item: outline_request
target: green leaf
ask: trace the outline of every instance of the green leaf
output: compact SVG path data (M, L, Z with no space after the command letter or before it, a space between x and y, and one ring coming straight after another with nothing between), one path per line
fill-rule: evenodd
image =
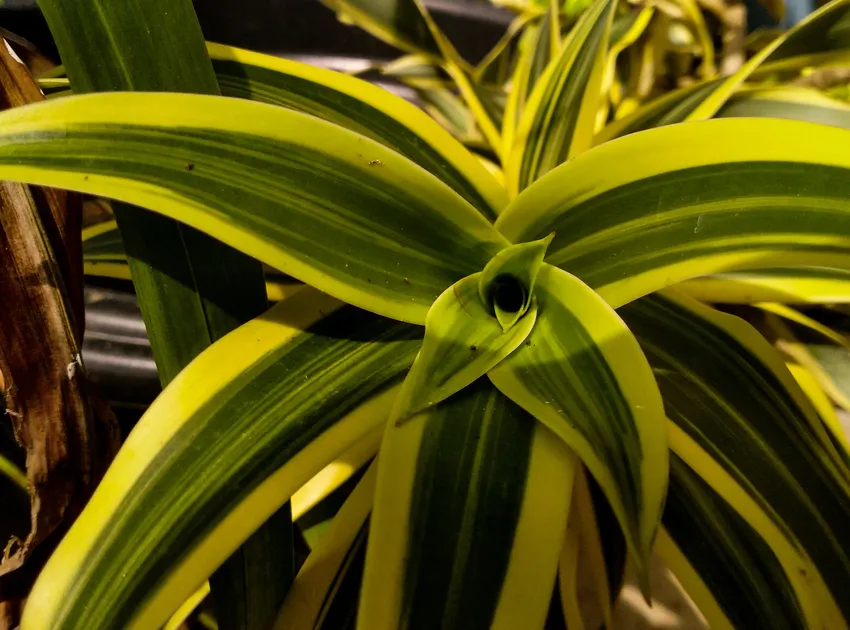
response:
M596 294L576 278L547 264L541 270L537 283L538 319L526 343L489 373L490 378L499 389L558 435L576 452L603 489L621 525L645 592L651 551L667 485L667 449L663 405L649 366L637 342L617 314Z
M404 321L423 323L429 306L443 290L461 278L481 270L493 255L508 244L472 206L432 175L381 144L315 117L250 101L181 94L112 94L69 97L34 107L13 109L0 116L4 133L0 140L0 169L3 177L33 180L135 203L188 223L286 273L357 306Z
M771 346L754 329L740 319L719 313L686 298L669 294L641 299L620 310L650 361L663 396L668 418L676 428L670 447L764 536L759 514L735 501L734 489L767 516L771 527L781 533L783 545L802 553L810 565L807 574L799 575L781 547L769 542L783 564L808 616L828 614L837 605L846 620L850 617L850 559L843 536L850 526L850 470L827 436L817 413ZM833 620L822 627L838 627ZM817 581L826 585L822 593Z
M481 274L479 284L479 297L489 312L495 315L505 332L524 315L532 303L536 279L542 265L546 249L554 236L553 234L537 241L516 245L506 248L493 257Z
M303 290L221 340L201 355L168 386L135 428L88 505L50 559L30 595L22 626L33 629L157 627L256 529L312 477L348 448L386 423L398 384L421 344L421 328L390 321L342 304L310 287Z
M830 50L832 41L829 34L835 30L842 31L850 9L850 0L834 0L808 16L757 53L736 72L722 81L708 97L683 120L691 121L704 120L715 115L735 91L739 89L751 74L761 65L801 54L808 54Z
M259 314L267 305L260 266L247 257L203 235L167 219L147 214L124 204L116 204L116 217L121 224L138 295L161 381L167 383L206 346L241 323ZM218 94L218 88L192 4L187 0L153 0L131 11L125 2L113 2L105 6L94 0L82 0L71 4L55 0L41 0L39 5L49 25L76 93L123 90L172 91ZM179 312L180 319L168 315Z
M208 48L223 95L254 100L308 113L366 136L398 152L440 178L492 221L507 203L504 190L467 150L417 107L377 86L347 75L276 57L210 43Z
M509 194L513 196L559 164L590 148L599 103L608 38L616 4L613 0L598 0L582 16L566 38L559 57L550 64L535 86L523 111L512 146L506 148L506 175Z
M488 307L489 303L478 295L485 274L478 273L466 277L450 287L436 300L428 313L425 324L425 337L422 348L405 380L393 411L393 417L397 426L413 415L449 397L475 381L512 352L525 340L534 325L537 312L536 305L517 311L521 316L515 326L505 330Z
M850 129L850 104L827 97L817 90L801 87L787 86L776 88L768 88L760 90L746 91L733 97L717 112L717 117L764 117L806 121Z
M677 456L671 458L670 485L663 518L663 532L659 537L658 551L705 616L713 630L740 628L809 629L795 592L771 549L758 533Z
M28 481L25 473L13 462L0 452L0 475L13 483L19 489L26 493L28 489Z
M723 80L718 78L678 89L648 102L629 115L608 124L594 139L594 147L616 138L640 131L652 128L680 122L698 107L700 103L716 90Z
M796 304L817 303L837 304L850 302L850 272L843 270L813 267L801 268L781 268L761 269L752 271L727 273L692 279L677 285L678 289L701 301L719 303L750 304L757 302L780 302Z
M203 348L266 309L268 305L260 263L202 233L168 219L125 204L114 204L115 215L123 234L136 291L162 385L169 383ZM124 90L171 91L219 94L219 88L206 52L204 39L190 0L147 0L141 5L131 0L104 3L99 0L80 0L72 5L58 0L39 0L75 93ZM250 596L261 598L247 603L257 616L269 615L279 606L281 593L292 580L292 538L288 506L276 517L275 545L257 549L270 539L264 530L225 567L213 586L214 591L224 582L231 583ZM223 630L244 628L247 611L238 610L239 600L229 591L216 593ZM263 567L281 579L272 581L265 574L254 577L242 567Z
M654 129L599 146L555 170L515 199L497 222L497 228L512 242L525 242L556 232L545 261L575 274L602 295L614 308L654 291L692 277L725 271L798 265L850 269L849 154L842 148L850 143L850 131L802 122L767 119L722 119Z
M805 18L788 31L775 39L747 62L733 75L680 89L647 104L629 116L607 126L595 140L596 145L618 137L654 127L681 122L704 120L715 115L742 86L747 79L761 68L767 71L771 68L800 56L816 55L844 46L845 38L840 34L844 32L844 24L850 4L847 0L834 0Z
M321 0L323 4L336 11L341 21L354 24L387 43L409 52L421 52L440 58L440 49L423 15L423 10L416 0Z
M374 496L378 468L373 462L331 522L330 529L317 547L313 549L299 572L274 625L281 630L310 630L319 629L336 630L342 627L334 622L334 606L342 604L342 599L358 599L350 594L352 578L357 582L362 575L362 565L365 555L369 518Z
M82 233L83 252L84 260L89 261L120 262L127 262L126 251L116 221L110 220L83 228Z
M550 432L499 393L486 379L482 379L402 426L389 428L378 457L378 482L372 516L358 626L374 630L410 628L481 629L542 628L548 610L566 525L574 472L574 457Z
M518 56L510 82L502 128L503 153L507 154L513 146L516 132L516 127L525 108L527 100L538 80L550 62L550 54L549 35L551 31L547 26L548 14L540 24L530 24L524 31L520 39Z

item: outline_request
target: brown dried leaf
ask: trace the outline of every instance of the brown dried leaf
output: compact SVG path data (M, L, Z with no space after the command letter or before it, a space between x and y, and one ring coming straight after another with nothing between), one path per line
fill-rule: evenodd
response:
M6 548L0 566L0 601L23 598L39 568L63 532L85 504L118 447L118 430L115 418L88 381L79 355L83 326L83 284L81 242L81 199L75 194L0 181L0 291L4 316L0 320L0 363L6 412L20 444L25 448L31 507L29 536L21 544ZM32 77L4 41L0 38L0 107L7 108L43 99Z

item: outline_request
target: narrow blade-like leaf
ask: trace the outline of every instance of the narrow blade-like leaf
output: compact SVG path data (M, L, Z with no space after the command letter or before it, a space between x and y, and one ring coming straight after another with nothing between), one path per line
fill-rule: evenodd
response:
M602 487L620 522L639 573L644 580L667 484L667 446L662 401L649 366L637 342L621 319L599 296L573 276L550 266L544 266L537 280L538 319L526 343L489 373L491 380L504 393L531 413L564 440L579 456Z
M31 594L25 611L24 628L38 630L158 627L242 542L303 485L341 453L386 422L398 384L421 344L421 328L384 319L345 305L312 289L305 289L212 346L173 381L136 426L87 507L54 553Z
M739 515L675 454L671 459L671 473L670 486L658 548L659 552L707 618L712 629L754 628L758 627L805 630L808 626L794 590L770 547L746 521Z
M513 146L506 148L506 174L509 194L513 196L556 166L588 149L591 145L599 101L610 29L616 3L611 0L598 0L581 17L566 39L559 57L548 67L531 94L519 122Z
M306 562L299 571L274 625L275 630L318 630L325 628L332 630L333 626L325 625L330 608L340 590L352 565L355 555L365 551L369 517L372 507L377 475L377 465L372 463L331 522L331 527L316 549L312 550Z
M843 458L823 440L821 420L774 350L752 327L735 317L718 313L683 297L673 299L672 295L647 297L620 309L653 366L669 417L676 428L676 434L684 436L713 460L772 520L777 529L808 556L846 618L850 618L850 559L843 538L850 525L850 477ZM704 480L729 501L724 480L702 473ZM699 460L680 450L680 440L670 445L688 465L695 468ZM815 599L818 606L828 611L832 602Z
M850 143L850 131L807 123L766 119L724 119L654 129L599 146L553 171L518 197L498 219L496 226L512 242L530 241L555 231L556 236L549 247L546 262L559 266L582 279L615 307L690 277L731 270L802 265L850 269L850 154L843 148Z
M0 158L4 177L37 180L128 201L179 219L293 276L350 303L400 320L423 323L429 306L443 290L461 278L478 271L507 243L468 202L431 174L381 144L315 117L258 103L241 100L183 94L112 94L72 97L3 113Z
M403 99L365 81L340 73L272 56L210 43L208 48L223 95L259 101L308 113L366 136L395 150L440 178L490 219L494 219L507 203L505 192L465 148L418 108Z
M361 630L399 630L407 628L484 629L541 628L548 610L565 529L574 472L574 455L548 430L492 387L486 379L482 379L400 427L389 427L378 457L378 481L371 523L358 625Z

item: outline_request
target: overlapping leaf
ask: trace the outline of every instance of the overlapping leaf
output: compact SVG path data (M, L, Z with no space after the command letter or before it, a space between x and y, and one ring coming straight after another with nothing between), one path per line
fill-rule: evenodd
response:
M808 621L820 616L829 628L850 618L848 585L850 581L850 557L843 542L843 533L850 525L850 478L845 459L830 441L817 414L772 348L756 331L740 319L720 314L685 298L652 296L635 302L620 310L649 358L664 399L667 414L675 428L671 448L748 521L764 537L773 532L767 542L782 563Z
M87 508L60 545L36 584L25 612L24 628L57 630L63 628L158 627L220 563L300 487L347 448L385 423L397 390L393 388L411 364L421 342L421 328L392 322L345 305L312 289L306 289L215 344L179 376L155 402L128 439Z
M452 629L542 627L548 609L565 529L573 478L573 456L552 433L497 391L485 378L399 427L389 428L378 458L378 483L372 517L358 627L371 629L434 628Z
M611 0L598 0L582 16L565 40L559 58L550 64L537 83L529 98L518 124L513 146L506 148L506 179L509 194L514 195L562 162L582 152L591 146L594 126L598 107L610 29L616 3Z
M395 150L440 178L489 218L495 218L506 203L505 193L468 151L418 108L381 88L347 75L280 58L216 44L207 45L223 95L254 100L308 113L361 134Z
M844 149L850 139L846 130L805 123L767 119L726 119L659 128L604 144L556 169L517 198L495 224L514 243L556 232L545 260L580 277L615 307L689 277L730 270L805 265L850 269L850 213L848 209L850 158Z
M794 589L771 549L758 533L677 456L672 455L670 485L663 520L664 529L659 537L658 552L685 587L709 622L711 628L716 630L763 627L805 630L808 626Z
M667 476L667 446L662 402L649 366L636 341L620 318L600 297L574 277L553 267L544 266L540 273L537 292L538 319L525 344L488 374L501 391L532 414L567 443L581 459L602 487L621 525L645 589L649 557L666 490Z
M180 94L114 94L72 97L4 114L0 153L2 176L72 188L133 202L181 220L301 280L310 283L346 301L401 320L422 323L433 300L456 280L478 271L507 243L469 203L433 176L395 152L367 138L305 114L247 101Z

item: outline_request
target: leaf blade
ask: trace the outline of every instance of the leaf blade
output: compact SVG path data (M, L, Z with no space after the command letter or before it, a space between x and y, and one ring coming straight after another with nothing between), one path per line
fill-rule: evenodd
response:
M378 480L358 624L363 628L440 627L479 627L514 628L518 625L542 626L549 605L559 552L565 529L572 478L572 458L557 439L516 406L503 398L484 378L401 427L389 427L379 455ZM542 524L535 515L544 504L550 517ZM446 492L429 492L435 485Z
M616 3L606 0L598 0L582 16L565 41L559 58L550 64L534 88L518 123L516 137L507 157L506 172L509 194L513 197L534 181L562 162L582 152L591 146L603 75L604 64L610 30Z
M699 275L743 269L801 265L850 269L850 214L845 213L847 191L842 188L850 162L841 148L850 138L846 130L798 122L762 119L724 119L657 128L602 145L555 170L515 199L497 222L497 228L515 243L556 232L545 260L578 276L616 307L673 283ZM627 156L652 154L653 158L636 163ZM681 153L684 144L692 150Z
M487 374L500 390L531 413L568 444L582 460L599 483L612 506L626 537L631 556L645 581L651 549L666 490L667 454L662 402L647 362L622 320L596 295L579 281L561 270L544 265L538 280L538 320L526 344Z
M303 114L248 101L182 94L113 94L72 97L40 105L41 111L23 111L14 124L11 111L5 114L4 173L20 168L22 178L48 180L57 185L127 200L173 216L253 255L268 264L350 302L405 321L421 323L436 296L455 281L477 271L507 242L468 203L435 177L384 146L332 124ZM98 148L105 132L109 139L111 157ZM15 139L15 128L29 138L26 149ZM162 156L161 143L169 140L170 154ZM42 139L33 144L33 131Z
M443 180L491 220L496 217L507 202L505 193L464 147L416 107L381 88L347 75L271 56L208 42L208 49L223 95L254 100L309 113L371 138L399 152Z
M52 558L31 595L23 623L30 628L157 626L240 544L302 485L342 452L386 422L398 382L410 365L422 339L419 327L395 323L349 307L317 291L307 288L211 347L170 385L136 428L96 494Z

